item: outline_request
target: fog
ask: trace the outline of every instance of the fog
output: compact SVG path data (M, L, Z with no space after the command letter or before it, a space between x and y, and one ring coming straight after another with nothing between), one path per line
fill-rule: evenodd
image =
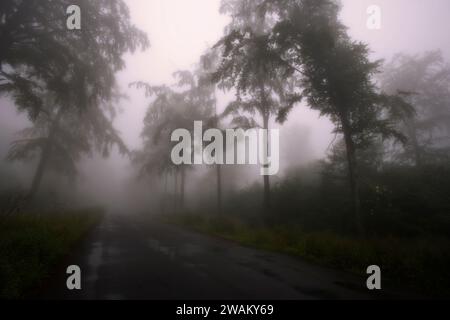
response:
M177 70L192 69L201 55L221 37L229 19L219 13L220 0L128 0L133 23L148 34L152 46L146 51L127 55L125 70L118 74L119 83L122 90L128 97L120 103L121 111L114 123L129 148L135 150L142 146L141 132L143 127L143 119L151 100L144 95L143 91L128 87L130 83L136 81L144 81L154 85L174 83L172 75ZM373 59L389 59L398 52L414 54L437 49L442 49L446 58L450 58L450 36L448 38L450 5L449 0L374 0L344 0L341 17L353 38L367 43L371 47ZM110 158L103 158L99 156L84 159L79 166L80 171L78 188L89 201L101 203L117 209L129 211L132 204L147 197L152 191L129 188L136 176L129 159L114 152ZM303 165L324 157L333 139L333 127L327 118L322 117L302 104L297 107L281 131L281 176L289 167ZM8 98L2 98L1 103L0 132L0 146L1 158L4 159L9 145L14 138L14 133L29 125L25 115L17 113L13 105ZM20 185L25 188L29 185L35 163L21 164L12 164L2 160L2 183L3 188L14 183L12 176L16 176ZM380 5L382 12L382 30L369 30L366 25L368 5ZM219 93L219 111L223 110L232 97L231 93ZM204 181L204 171L199 170L188 185L198 185L197 181ZM243 178L242 184L247 185L259 179L258 174ZM130 198L130 193L137 197Z

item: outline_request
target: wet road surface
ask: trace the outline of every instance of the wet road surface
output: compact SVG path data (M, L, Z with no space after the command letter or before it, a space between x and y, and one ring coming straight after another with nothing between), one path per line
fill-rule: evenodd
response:
M365 288L365 278L364 273L359 277L314 265L292 257L243 247L228 241L199 234L155 221L145 221L139 217L108 215L90 234L64 263L65 267L61 266L39 298L46 299L105 299L109 300L148 299L173 299L182 300L205 299L223 300L246 299L258 300L273 299L369 299L375 296ZM69 291L66 286L67 277L65 268L70 265L79 265L82 272L82 289L78 291Z

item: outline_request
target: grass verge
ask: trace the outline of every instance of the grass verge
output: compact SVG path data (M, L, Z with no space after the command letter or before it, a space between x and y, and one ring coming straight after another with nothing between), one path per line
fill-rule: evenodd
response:
M28 290L37 285L48 275L50 271L62 258L66 256L77 242L86 234L89 229L99 222L103 215L102 209L88 209L80 211L33 215L22 214L0 220L0 299L19 299L24 297Z
M368 266L377 265L382 268L383 276L393 285L431 296L450 297L450 274L448 270L450 266L450 241L446 238L423 237L410 239L395 237L371 238L363 240L355 237L340 235L330 232L305 232L300 226L286 225L280 225L271 227L261 226L251 226L236 218L213 218L201 215L174 215L163 219L169 223L174 224L207 234L214 235L237 242L243 245L265 250L283 253L299 257L315 263L363 275Z

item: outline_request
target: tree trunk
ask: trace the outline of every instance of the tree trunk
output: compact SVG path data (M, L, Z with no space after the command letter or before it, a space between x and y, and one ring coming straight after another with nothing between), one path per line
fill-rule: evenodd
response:
M38 191L41 184L44 173L47 167L48 161L51 156L53 148L53 140L63 113L62 108L60 108L51 126L47 140L47 141L41 153L37 169L33 178L32 182L27 198L30 202L34 198Z
M45 170L52 151L52 145L50 141L48 141L42 151L39 161L39 163L34 176L32 182L27 198L29 199L27 200L32 200L38 191L42 181L43 175Z
M270 182L270 179L268 175L264 175L263 177L264 189L264 202L263 200L264 209L267 213L270 210L271 206ZM263 116L264 125L263 129L268 130L269 124L269 118L268 114ZM266 142L267 146L267 153L269 150L269 140L268 138Z
M421 150L417 136L417 130L414 123L413 124L413 120L410 120L405 122L413 151L414 155L414 159L416 167L421 168L423 165L423 159Z
M176 168L174 172L174 195L173 199L174 207L174 212L177 213L178 209L178 169Z
M220 164L217 164L216 167L217 187L217 212L220 216L222 213L222 168ZM215 116L215 125L218 130L219 127L219 120L217 108L217 98L215 92L214 94L214 98L215 104L214 102Z
M347 155L349 177L354 217L355 226L356 230L360 236L365 236L365 230L364 225L362 219L361 210L360 189L358 168L355 145L353 139L351 135L350 127L345 119L343 123L344 138L346 147Z
M219 216L221 213L222 215L222 178L221 165L219 164L217 165L216 166L217 184L217 208Z
M183 212L185 208L185 185L186 177L185 166L181 167L181 172L180 191L180 207Z
M164 181L163 194L162 209L162 213L165 214L166 214L167 205L168 191L168 177L169 173L168 172L164 172L163 177Z

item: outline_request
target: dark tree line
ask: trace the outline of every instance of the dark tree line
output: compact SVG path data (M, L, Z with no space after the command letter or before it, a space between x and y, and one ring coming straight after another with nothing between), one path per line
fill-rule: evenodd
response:
M171 133L178 129L185 129L193 135L194 121L202 121L209 126L217 125L215 88L208 79L205 68L212 60L212 56L205 56L203 63L198 66L196 73L184 70L175 72L173 76L177 80L174 86L154 86L141 82L131 84L140 89L145 89L146 96L152 99L144 120L144 128L141 134L144 144L143 148L134 152L133 161L140 169L140 176L159 175L164 181L164 198L167 199L167 181L170 175L173 177L174 193L175 197L174 202L175 212L185 207L186 179L187 171L193 168L189 165L173 165L171 158L171 152L175 144L171 140ZM218 183L218 198L221 199L220 167L217 171ZM192 150L190 157L199 150Z
M232 21L225 36L218 44L223 47L222 62L216 74L216 80L237 90L237 99L228 110L235 112L240 109L251 112L259 109L266 129L268 122L268 116L273 113L280 122L285 121L291 109L302 100L306 100L308 106L326 116L334 123L336 133L342 136L346 151L347 164L354 211L355 225L360 234L364 234L364 227L361 215L360 184L357 153L367 148L380 138L386 140L394 138L404 141L403 135L397 130L395 120L388 115L400 109L407 113L412 111L408 103L392 103L404 100L399 96L389 96L381 92L375 84L374 78L380 71L381 61L370 62L368 45L354 41L348 36L346 28L339 20L339 3L331 0L307 1L273 1L269 0L253 1L223 1L223 11L231 13ZM269 192L268 181L265 181L265 206L269 206ZM243 94L251 97L247 100L242 98Z
M147 117L143 136L146 141L153 140L152 136L159 136L162 128L191 128L193 120L212 119L215 101L196 100L193 105L186 105L186 93L194 92L203 86L209 90L207 96L219 89L234 92L235 98L226 108L224 113L216 117L216 126L219 120L232 119L230 125L234 127L268 129L272 122L285 122L293 108L303 102L312 109L329 118L335 126L335 134L340 137L345 152L346 168L353 207L355 228L361 234L365 233L361 205L359 161L361 155L377 146L391 144L405 150L411 145L418 152L418 143L411 130L417 127L414 109L418 104L413 88L396 88L401 80L400 71L391 69L391 83L386 82L381 88L376 82L382 71L382 61L371 61L367 44L350 39L346 28L339 20L340 4L333 0L222 0L221 11L232 18L223 36L208 54L201 58L203 64L209 53L209 67L202 71L203 76L196 76L207 80L194 82L191 75L183 80L181 85L190 85L189 90L182 92L167 87L157 88L147 87L147 93L156 97ZM264 188L263 202L266 213L271 212L270 180L266 175L263 180ZM218 171L218 201L220 209L221 197L221 179L219 166ZM150 154L154 148L145 143L147 150L140 153L140 159ZM200 104L207 112L201 115L197 113ZM139 162L150 164L154 161L142 160ZM429 63L440 61L436 56ZM442 78L446 74L435 71ZM190 123L181 123L181 119Z

